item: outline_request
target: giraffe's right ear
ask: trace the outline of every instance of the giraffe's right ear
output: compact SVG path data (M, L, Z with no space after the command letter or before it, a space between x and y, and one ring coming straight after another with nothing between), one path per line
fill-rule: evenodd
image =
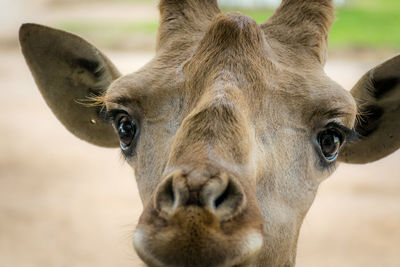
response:
M117 147L119 142L111 124L107 120L103 114L101 107L91 106L82 104L88 97L99 96L105 92L112 81L118 78L120 74L113 64L96 48L78 36L62 31L35 24L23 24L20 29L19 36L23 54L41 94L52 111L65 127L76 136L93 144L106 147Z
M366 163L378 160L392 153L400 148L400 54L374 68L365 74L353 88L351 92L358 105L359 111L358 118L356 122L355 129L361 137L358 141L345 145L341 151L339 160L349 163Z

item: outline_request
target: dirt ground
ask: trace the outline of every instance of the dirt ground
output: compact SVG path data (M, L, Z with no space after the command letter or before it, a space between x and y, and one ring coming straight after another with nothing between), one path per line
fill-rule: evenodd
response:
M138 195L133 172L122 160L118 150L98 148L79 140L66 131L51 113L41 97L19 51L9 48L0 52L0 267L71 267L142 266L131 245L131 236L142 210L142 205ZM400 267L400 151L384 159L368 165L341 165L335 174L322 184L316 199L304 222L299 240L297 267L337 266L348 267ZM327 74L349 89L363 73L383 59L378 56L361 60L334 58L329 60L326 68ZM139 68L152 57L151 53L109 52L107 53L124 74Z

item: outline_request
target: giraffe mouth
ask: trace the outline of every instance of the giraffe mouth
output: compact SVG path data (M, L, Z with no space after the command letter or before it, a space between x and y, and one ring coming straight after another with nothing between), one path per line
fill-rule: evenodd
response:
M160 223L156 222L150 225L139 224L134 234L133 244L138 254L147 265L152 266L189 266L193 267L208 266L248 266L257 256L263 246L263 235L261 230L256 228L243 225L235 228L231 223L226 225L219 223L216 217L203 208L191 206L180 210L165 223Z

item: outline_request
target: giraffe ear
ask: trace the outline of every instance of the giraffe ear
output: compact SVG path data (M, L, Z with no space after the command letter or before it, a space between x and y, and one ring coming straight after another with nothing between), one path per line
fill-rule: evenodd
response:
M121 75L111 62L96 48L78 36L66 32L35 24L23 24L20 29L19 36L23 54L41 93L46 102L55 115L64 126L77 137L96 145L108 147L116 147L119 143L112 126L102 114L102 108L81 104L90 97L102 95L113 80Z
M356 131L362 136L359 141L345 145L340 153L340 160L349 163L366 163L378 160L396 151L400 146L400 54L366 73L354 87L351 92L358 105L359 113L355 127Z

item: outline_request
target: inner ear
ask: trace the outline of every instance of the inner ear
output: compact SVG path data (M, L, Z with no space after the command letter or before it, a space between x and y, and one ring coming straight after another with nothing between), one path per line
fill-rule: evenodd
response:
M384 157L397 150L400 146L400 55L387 61L366 73L354 87L351 92L357 103L359 109L355 129L361 136L360 141L346 145L341 152L340 160L350 163L365 163L374 161Z
M378 100L384 97L393 90L400 85L400 56L398 56L386 62L384 67L378 67L370 74L372 83L371 92L374 98Z
M93 144L108 147L117 147L119 143L112 127L105 117L101 106L89 105L88 99L103 95L113 80L118 78L120 74L113 64L96 48L88 42L77 36L66 32L35 24L24 24L20 30L20 41L23 54L41 93L46 102L56 116L68 130L78 137Z

